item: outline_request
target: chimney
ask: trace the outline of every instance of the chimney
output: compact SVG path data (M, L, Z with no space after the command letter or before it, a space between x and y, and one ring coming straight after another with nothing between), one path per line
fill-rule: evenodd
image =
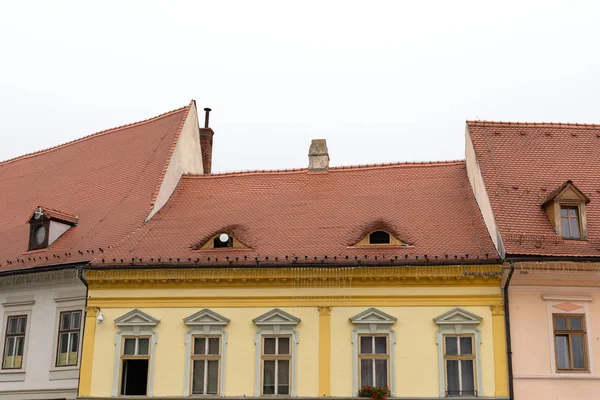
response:
M209 126L209 114L211 110L210 108L204 108L205 114L205 121L204 128L199 128L202 161L204 174L211 174L212 156L212 152L213 138L214 132Z
M325 139L313 139L310 146L309 151L309 162L308 171L328 171L330 157L329 156L326 141Z

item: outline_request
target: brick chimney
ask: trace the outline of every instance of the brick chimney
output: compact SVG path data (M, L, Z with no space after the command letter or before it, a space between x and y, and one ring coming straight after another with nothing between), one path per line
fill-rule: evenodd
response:
M310 146L309 151L309 162L308 171L328 171L329 163L330 158L329 157L327 145L325 139L313 139Z
M209 126L209 114L211 110L210 108L204 108L205 114L205 123L204 128L199 129L200 140L202 161L204 174L211 174L212 158L212 154L213 138L214 132Z

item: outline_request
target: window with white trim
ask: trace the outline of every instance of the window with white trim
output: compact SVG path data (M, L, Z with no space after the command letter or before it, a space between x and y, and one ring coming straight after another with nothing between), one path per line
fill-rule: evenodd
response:
M147 393L149 364L150 358L150 337L124 337L123 342L121 360L121 386L120 395L138 395L145 396Z
M21 369L23 361L25 337L26 337L27 315L17 315L13 316L9 316L7 319L3 357L2 369Z
M291 335L263 335L262 342L262 391L262 395L290 395L291 355Z
M473 343L474 335L444 335L444 361L446 384L446 396L477 396L475 374L476 368L475 364L476 360Z
M367 385L381 388L388 387L389 377L389 335L359 335L359 350L358 359L359 357L360 380L359 387L363 387Z
M220 347L220 336L209 336L203 335L193 337L192 370L192 394L211 395L219 394L220 361L221 363Z
M58 333L58 342L56 364L57 367L66 366L76 366L78 362L80 333L81 327L81 318L82 314L80 310L74 311L65 311L60 313Z

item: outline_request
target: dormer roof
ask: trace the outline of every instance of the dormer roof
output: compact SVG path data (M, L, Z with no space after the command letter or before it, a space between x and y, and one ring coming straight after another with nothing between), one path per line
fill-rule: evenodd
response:
M47 207L42 206L38 206L31 214L27 222L30 222L35 219L35 215L38 211L42 213L47 219L58 221L66 224L73 225L77 225L78 221L78 216L65 212Z
M575 186L571 180L567 180L567 181L551 192L541 205L544 206L553 201L560 199L578 200L583 202L586 204L590 202L590 199L581 191Z

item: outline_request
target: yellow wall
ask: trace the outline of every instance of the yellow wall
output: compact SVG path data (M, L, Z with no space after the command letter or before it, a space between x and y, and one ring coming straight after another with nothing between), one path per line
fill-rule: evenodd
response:
M173 288L153 289L90 289L88 302L91 307L100 307L105 317L104 324L95 326L95 340L93 344L91 391L79 395L110 396L112 392L115 361L115 336L118 330L114 323L115 319L136 308L160 320L156 328L158 339L156 346L154 396L182 396L184 389L184 363L188 361L185 346L185 334L188 328L182 320L205 306L231 320L225 329L228 335L226 354L226 374L225 395L230 396L254 396L255 354L254 335L257 329L251 320L277 307L301 319L296 329L299 333L299 343L297 349L297 395L302 396L352 396L352 331L354 326L348 319L372 306L399 319L393 327L396 333L395 360L395 374L396 396L438 396L438 361L434 318L455 307L461 307L484 318L479 327L482 333L481 355L484 391L487 396L493 396L495 392L494 347L491 306L501 305L500 287L483 286L455 287L410 286L333 289L251 288L234 288L210 289L178 288L175 284ZM318 368L329 364L319 354L319 336L328 332L319 326L328 320L318 308L324 305L330 306L330 362L329 383ZM330 393L319 393L319 389L324 390L329 387Z

